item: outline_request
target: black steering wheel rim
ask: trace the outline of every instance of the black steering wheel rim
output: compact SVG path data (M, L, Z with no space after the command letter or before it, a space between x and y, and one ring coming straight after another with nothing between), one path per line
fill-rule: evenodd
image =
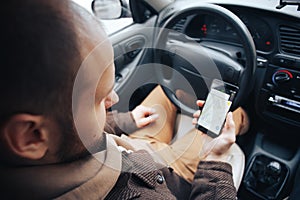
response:
M229 24L236 30L239 37L240 37L242 46L245 53L246 62L245 63L244 68L239 78L237 85L239 87L239 91L232 105L232 110L236 109L247 98L250 93L251 89L253 85L253 78L256 68L256 51L254 43L251 35L244 23L240 20L237 16L227 9L221 6L213 4L205 3L197 3L199 4L188 7L179 10L172 15L166 20L162 20L158 34L155 41L155 49L160 49L164 48L162 45L167 33L165 30L170 30L179 18L193 14L209 14L220 17ZM174 93L166 87L164 87L165 81L161 71L158 67L156 70L159 84L160 82L167 97L182 111L189 114L193 113L195 110L189 106L186 105L178 99ZM154 54L155 62L160 62L158 58Z

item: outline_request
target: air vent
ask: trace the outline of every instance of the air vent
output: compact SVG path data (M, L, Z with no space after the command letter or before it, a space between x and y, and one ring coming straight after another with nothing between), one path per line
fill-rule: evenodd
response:
M287 26L280 26L279 31L280 29L280 36L281 46L281 50L286 53L298 55L300 55L300 28L298 28Z
M180 19L175 25L174 25L172 29L178 32L183 33L183 30L185 26L185 23L187 19L185 18Z

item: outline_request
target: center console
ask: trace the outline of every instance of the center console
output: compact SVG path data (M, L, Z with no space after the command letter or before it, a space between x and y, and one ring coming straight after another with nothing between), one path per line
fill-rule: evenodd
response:
M283 56L278 55L273 59L275 64L271 64L268 66L260 92L258 102L260 102L258 109L260 112L268 118L270 118L289 124L293 126L300 127L300 119L299 121L300 113L300 61L287 58Z
M300 133L300 60L295 59L279 54L274 56L273 60L261 69L265 73L259 73L261 82L257 83L258 87L255 106L257 112L260 117L259 122L259 127L255 132L255 141L248 156L245 174L243 178L242 186L243 196L242 200L258 199L259 200L280 200L286 198L291 190L291 186L296 169L299 164L300 156L300 152L299 145L296 138L298 138L297 133Z
M300 150L296 146L292 147L286 142L279 141L273 138L265 132L263 131L257 133L253 150L249 157L244 177L242 183L242 189L244 194L242 200L281 200L288 196L291 191L292 184L294 180L293 179L296 169L299 163L300 154Z
M262 154L260 155L256 155L252 160L249 167L244 180L245 187L254 194L255 194L262 199L276 199L284 187L287 180L289 176L290 171L285 164L279 161Z

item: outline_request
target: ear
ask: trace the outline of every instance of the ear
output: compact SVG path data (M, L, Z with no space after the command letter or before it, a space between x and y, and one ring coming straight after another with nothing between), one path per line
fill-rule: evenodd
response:
M26 114L16 114L9 119L3 126L3 138L6 143L11 151L18 156L28 159L36 160L42 158L48 150L48 140L49 136L48 133L43 125L43 117L41 116Z

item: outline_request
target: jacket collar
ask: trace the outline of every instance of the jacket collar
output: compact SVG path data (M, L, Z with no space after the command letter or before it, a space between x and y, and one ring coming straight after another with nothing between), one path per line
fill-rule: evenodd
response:
M0 168L1 185L3 186L0 191L1 196L12 196L24 199L47 199L62 195L61 198L81 197L85 199L83 195L88 193L89 188L98 188L96 196L104 196L112 189L118 178L121 170L121 153L118 149L115 140L107 134L106 137L106 143L107 147L105 151L102 151L77 161L69 163L55 165L13 168ZM64 194L66 191L70 191L68 193Z
M156 184L156 178L158 174L157 168L150 154L143 150L137 151L134 153L120 152L117 146L121 146L128 150L135 150L130 144L118 137L109 134L105 134L106 140L106 150L97 153L84 159L72 163L57 165L32 167L9 169L0 168L0 174L1 178L0 182L2 186L6 186L6 194L16 193L14 196L24 199L52 199L58 197L55 199L104 199L107 195L114 187L122 171L130 173L144 183L144 185L150 188L154 188ZM127 198L138 197L141 193L134 188L124 188L118 192L118 197L123 196ZM1 190L0 194L3 196Z
M120 177L121 172L122 170L123 176L128 172L138 179L147 187L153 189L157 185L157 181L158 171L154 161L150 154L147 151L143 150L136 151L132 146L124 140L119 137L109 134L106 136L107 140L107 150L105 162L102 166L100 170L95 177L71 191L61 196L56 199L104 199L112 190L119 199L132 199L140 196L142 194L134 187L130 186L126 184L128 187L114 188L117 182ZM123 151L121 152L119 147L123 147ZM123 182L121 185L125 184Z
M98 172L95 176L91 178L87 181L71 191L61 196L56 199L96 199L103 198L111 191L118 179L121 172L122 162L122 153L118 150L117 145L115 141L111 135L107 134L106 139L107 143L105 156L104 158L96 157L98 162L102 163Z

